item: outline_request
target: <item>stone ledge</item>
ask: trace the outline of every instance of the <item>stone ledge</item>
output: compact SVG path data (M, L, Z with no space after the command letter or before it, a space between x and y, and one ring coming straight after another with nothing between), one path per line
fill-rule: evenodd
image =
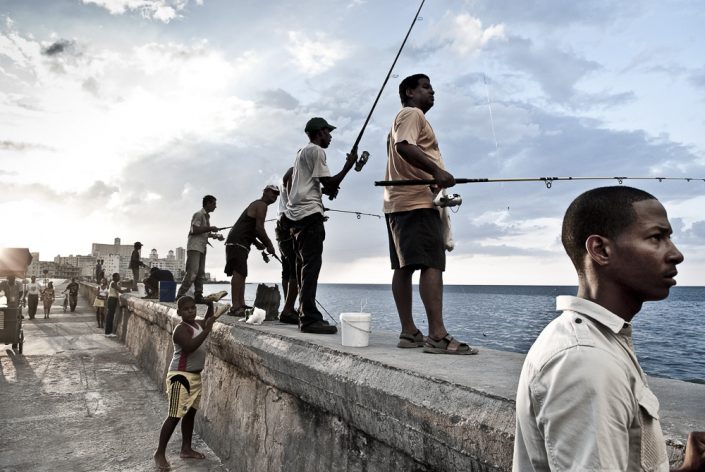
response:
M351 348L340 345L340 336L301 334L294 326L270 323L255 327L225 316L220 319L208 340L209 357L204 371L205 383L201 413L197 427L210 446L237 470L245 465L256 470L387 470L498 471L510 470L513 443L515 390L524 355L483 349L479 356L441 356L396 348L397 334L373 332L367 348ZM126 308L118 321L119 334L157 383L163 382L171 347L170 334L178 320L173 305L140 299L124 294L121 302ZM672 460L679 460L688 430L705 430L705 385L655 378L650 381L662 404L662 422Z

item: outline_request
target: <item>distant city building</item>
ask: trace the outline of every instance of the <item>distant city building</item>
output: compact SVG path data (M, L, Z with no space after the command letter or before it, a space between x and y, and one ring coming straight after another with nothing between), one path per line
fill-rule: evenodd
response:
M27 277L35 276L40 280L47 278L64 278L81 277L93 280L95 273L95 267L98 259L103 259L103 269L109 280L113 273L119 273L122 279L132 279L132 271L128 268L131 255L134 248L134 244L122 245L120 238L116 238L112 244L92 243L91 255L83 255L55 256L53 261L40 261L39 252L31 252L33 259L27 271ZM184 276L186 253L185 248L179 247L174 250L169 250L165 258L160 258L156 249L152 249L147 257L142 257L141 261L149 267L155 267L168 270L173 273L176 280L181 280Z

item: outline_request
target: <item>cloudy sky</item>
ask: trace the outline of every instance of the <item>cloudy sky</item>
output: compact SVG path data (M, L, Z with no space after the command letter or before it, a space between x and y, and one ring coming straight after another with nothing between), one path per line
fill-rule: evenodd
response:
M4 219L0 247L28 247L50 261L56 254L89 254L92 242L139 241L161 253L185 244L190 216L199 209L203 194L216 195L219 206L210 219L218 226L230 225L267 184L277 182L307 140L302 128L310 116L322 116L338 127L328 154L329 167L337 173L356 137L418 6L417 2L382 0L1 0L0 5L0 211ZM705 62L705 10L699 0L567 2L563 0L427 0L359 147L372 154L362 173L350 172L331 208L381 214L382 190L372 184L384 176L386 132L399 106L397 86L402 77L419 72L428 74L436 91L436 106L426 114L435 130L449 171L458 177L625 176L705 177ZM569 202L582 191L610 182L556 182L550 190L540 182L458 185L453 191L462 195L463 204L453 218L457 248L449 257L446 282L461 284L573 284L577 281L559 242L560 219ZM384 220L329 212L322 282L390 282ZM630 181L664 201L675 230L674 239L685 254L678 283L705 286L705 182ZM251 258L250 281L275 281L278 273L274 264L265 265L258 256ZM208 256L207 270L223 279L224 249L217 241Z

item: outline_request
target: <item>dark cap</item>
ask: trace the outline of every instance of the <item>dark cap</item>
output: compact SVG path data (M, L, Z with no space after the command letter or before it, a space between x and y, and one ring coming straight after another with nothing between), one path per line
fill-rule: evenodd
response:
M307 123L305 128L305 132L308 133L317 131L321 129L327 129L332 131L337 128L331 125L324 119L320 117L315 117L310 119Z
M135 242L134 245L134 247L142 247L143 245L142 243L138 241L139 242Z

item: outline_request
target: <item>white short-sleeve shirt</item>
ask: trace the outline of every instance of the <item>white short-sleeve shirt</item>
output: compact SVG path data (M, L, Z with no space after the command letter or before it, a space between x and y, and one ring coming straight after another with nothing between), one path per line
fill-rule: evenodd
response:
M297 153L293 168L291 187L285 212L286 217L292 220L297 221L315 213L323 214L324 210L322 199L321 185L319 179L323 177L331 177L330 171L326 162L326 155L323 148L313 143L309 143Z

